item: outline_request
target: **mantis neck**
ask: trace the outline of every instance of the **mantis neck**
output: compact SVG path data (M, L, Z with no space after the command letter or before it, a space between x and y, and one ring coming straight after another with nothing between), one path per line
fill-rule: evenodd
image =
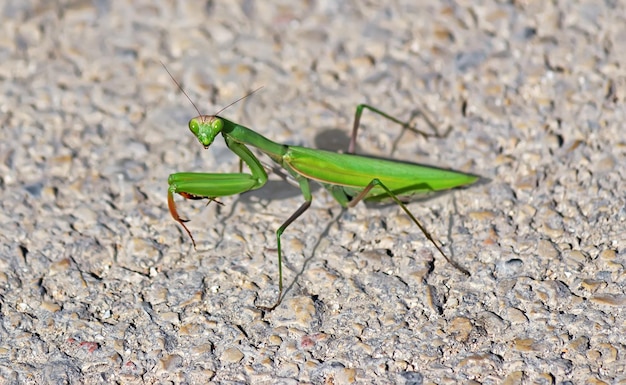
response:
M287 152L288 146L274 142L244 126L237 124L225 119L221 118L224 122L224 126L222 130L222 134L239 143L257 148L275 160L282 157Z

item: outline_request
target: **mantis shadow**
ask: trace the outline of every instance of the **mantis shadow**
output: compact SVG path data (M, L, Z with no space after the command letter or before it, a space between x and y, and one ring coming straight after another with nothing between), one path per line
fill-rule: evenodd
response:
M302 264L300 271L298 271L291 282L287 285L286 285L281 298L285 298L288 292L290 292L303 274L306 270L307 266L313 259L316 255L319 247L321 243L322 239L326 238L333 224L336 224L341 216L348 210L345 208L341 208L340 213L333 218L333 219L329 221L315 243L313 247L309 256L305 258ZM296 270L289 266L291 264L285 254L283 257L283 263L293 271Z

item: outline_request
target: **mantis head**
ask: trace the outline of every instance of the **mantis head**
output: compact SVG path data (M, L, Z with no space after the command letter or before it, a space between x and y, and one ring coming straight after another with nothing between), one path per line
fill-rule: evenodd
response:
M204 147L206 149L212 144L215 138L222 130L224 124L222 119L214 115L200 115L190 120L188 125L190 130Z
M173 81L193 106L199 115L191 119L188 124L189 128L206 150L211 145L215 138L222 130L224 126L224 121L216 115L245 98L260 90L262 86L249 93L226 106L214 115L203 115L180 84L172 75L163 62L160 62Z

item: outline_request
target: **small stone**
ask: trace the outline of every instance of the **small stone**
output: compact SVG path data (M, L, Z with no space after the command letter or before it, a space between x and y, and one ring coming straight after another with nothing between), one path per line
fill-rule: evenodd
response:
M268 339L269 344L272 345L278 346L282 343L282 339L280 336L276 335L271 335Z
M213 345L210 343L206 343L196 346L192 349L192 352L197 355L201 355L209 353L213 351Z
M504 385L508 385L521 384L522 382L523 377L524 373L523 371L516 371L511 373L504 379L503 384Z
M352 368L342 368L342 369L338 371L334 377L335 381L335 383L340 384L352 384L355 382L356 378L356 369Z
M601 360L602 355L598 350L593 349L588 351L586 356L589 361L598 361L600 358Z
M584 382L585 384L596 385L608 385L608 383L594 377L592 378L586 378Z
M163 358L159 361L161 370L169 372L175 371L177 368L181 367L183 360L181 356L176 354L172 354Z
M500 335L506 329L506 324L503 319L494 313L487 311L483 311L478 317L482 324L482 325L487 331L491 335Z
M618 355L618 349L608 343L603 343L598 345L598 346L601 351L604 358L604 362L607 363L611 363L617 361Z
M462 317L457 317L452 320L449 327L448 332L454 335L457 341L466 341L471 333L473 326L471 322L468 318Z
M175 312L166 312L160 314L161 317L164 321L169 322L175 324L179 324L180 322L180 314Z
M278 370L277 375L278 375L283 378L295 378L297 377L299 373L299 369L297 364L293 362L289 362L282 364Z
M533 339L529 338L527 339L516 339L513 341L515 349L522 352L527 352L534 351L535 349L534 345L536 341Z
M522 311L516 308L510 307L507 310L507 315L510 321L510 322L518 324L528 323L528 318L523 311Z
M274 320L275 326L283 326L298 327L305 330L309 329L314 318L315 312L315 305L310 297L299 296L285 300L280 307L275 310L272 314Z
M537 249L537 253L541 256L546 259L553 260L557 258L559 253L554 244L551 242L547 240L541 240L538 242Z
M620 295L605 294L592 297L590 300L595 303L603 305L616 306L622 306L626 305L626 296Z
M580 353L582 353L588 349L589 349L589 338L585 337L586 336L581 336L571 341L568 345L569 348Z
M233 347L227 349L222 353L221 357L221 361L228 363L236 363L240 361L244 358L244 354L238 349Z
M615 250L609 249L605 249L599 254L599 258L602 260L608 261L612 261L616 259L617 254Z
M46 310L50 312L56 312L60 310L61 308L61 306L54 302L48 301L43 301L40 305L42 309Z
M495 218L495 214L491 211L485 210L481 211L476 211L468 213L468 215L471 219L476 220L491 220Z
M50 276L53 276L57 274L65 272L70 268L71 264L71 262L69 258L65 258L50 265L48 272Z
M604 288L606 288L608 284L606 281L600 280L588 279L584 279L581 283L581 288L590 292L594 293L598 290Z

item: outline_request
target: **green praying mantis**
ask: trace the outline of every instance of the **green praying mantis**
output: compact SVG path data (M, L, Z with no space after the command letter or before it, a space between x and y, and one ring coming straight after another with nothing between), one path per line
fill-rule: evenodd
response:
M172 79L198 112L198 116L191 119L188 124L189 129L206 150L220 133L228 148L240 158L240 173L200 173L184 172L171 174L168 179L168 206L173 219L178 222L190 237L195 249L196 243L190 231L178 213L174 199L174 193L189 199L207 199L215 202L215 198L243 193L263 187L268 179L267 173L259 160L248 147L254 147L268 156L297 182L305 201L276 231L279 283L278 299L274 305L263 309L272 310L281 303L283 295L283 281L281 236L286 229L311 206L312 196L309 181L317 181L325 188L343 208L355 206L360 201L380 201L392 199L402 209L448 262L465 274L469 272L448 258L426 229L408 209L403 201L411 196L469 185L477 181L479 177L471 174L401 161L376 158L354 154L357 133L362 112L366 109L406 128L426 136L435 136L418 130L408 122L403 122L369 105L361 104L357 106L348 153L339 153L277 143L242 125L218 116L224 109L214 115L203 115L171 74ZM251 173L241 173L241 162L246 164Z

